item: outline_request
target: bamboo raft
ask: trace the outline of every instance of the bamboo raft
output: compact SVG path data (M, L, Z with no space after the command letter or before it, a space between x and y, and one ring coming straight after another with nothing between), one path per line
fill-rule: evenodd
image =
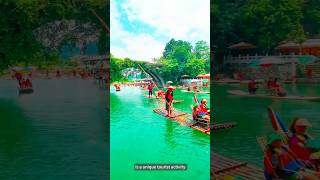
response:
M175 110L172 113L173 117L167 117L167 112L166 110L162 108L157 108L159 109L154 109L153 111L158 114L166 117L174 121L182 123L181 122L180 118L182 119L186 119L192 115L189 114L181 111ZM196 130L206 134L210 135L210 128L206 129L193 123L185 123L184 121L184 125L185 124L189 127Z
M249 97L264 98L279 99L296 100L303 100L316 101L320 101L320 97L312 96L285 96L283 97L275 96L260 94L250 94L247 92L239 90L229 90L228 93L232 95L238 96Z
M188 116L188 113L187 113L180 111L179 111L175 109L172 113L172 117L168 117L168 118L173 119L175 120L177 117L184 116ZM154 109L153 111L158 114L163 116L167 116L167 110L166 110L162 108L156 108L158 109Z
M224 129L228 129L233 128L238 125L237 124L236 122L226 122L228 123L224 123L214 124L211 129L214 131Z
M18 88L19 95L20 94L28 94L33 93L34 89L33 91L33 88Z
M199 92L191 90L192 91L185 90L181 90L181 92L193 93L200 94L210 94L210 92L199 91Z
M235 160L224 157L215 153L211 153L211 159L210 172L211 180L223 180L225 177L229 176L234 177L240 177L244 179L255 180L261 180L265 179L263 170L257 167L251 165L247 165L249 164L245 162L240 162Z
M154 97L156 96L152 96L149 98L149 96L148 95L144 95L146 98L151 99L160 100L161 100L161 99ZM173 100L173 103L179 103L185 101L183 100Z

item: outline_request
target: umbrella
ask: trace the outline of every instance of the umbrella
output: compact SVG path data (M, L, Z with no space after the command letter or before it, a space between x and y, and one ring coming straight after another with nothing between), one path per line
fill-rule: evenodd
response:
M311 63L318 60L318 58L314 56L310 56L304 55L306 56L301 56L297 58L298 62L302 64L306 64Z
M191 76L187 75L183 75L183 76L180 77L182 78L189 78Z
M210 78L210 74L205 74L203 75L198 75L197 78Z
M210 80L207 79L203 79L203 82L206 83Z
M210 78L210 74L205 74L204 73L203 78L208 78L209 79Z
M230 49L240 49L238 50L243 49L254 49L257 47L249 43L244 42L240 42L240 43L235 44L228 47Z
M260 64L260 60L259 59L255 59L253 60L249 63L250 68L251 67L255 67L259 65Z
M261 59L259 65L275 64L284 64L285 62L282 58L272 57L265 57Z

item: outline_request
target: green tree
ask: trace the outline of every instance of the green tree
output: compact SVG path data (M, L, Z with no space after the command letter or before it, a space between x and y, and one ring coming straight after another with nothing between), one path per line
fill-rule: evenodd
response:
M193 52L196 58L199 59L205 60L205 71L209 72L210 70L210 49L207 43L208 42L203 41L199 41L197 42L196 42Z
M109 24L109 20L108 16L109 12L109 1L101 0L74 0L70 1L58 0L36 0L32 1L28 0L19 0L15 1L9 0L2 0L0 3L0 9L1 13L0 22L1 23L0 30L1 37L0 44L0 70L21 62L32 63L34 58L38 58L37 52L49 51L48 49L42 46L36 39L34 34L34 30L41 26L51 22L65 20L74 20L83 23L89 22L94 25L94 28L99 29L106 29L104 24ZM108 49L108 42L100 49ZM107 33L107 38L105 37L100 38L107 42L109 37ZM67 41L61 41L63 42L70 43ZM51 54L47 52L43 54Z
M163 57L169 59L175 59L180 63L186 63L186 62L190 57L192 53L192 45L188 42L180 40L176 40L172 39L166 44L163 54Z
M190 75L194 77L200 74L202 74L206 73L205 69L205 65L206 61L202 59L192 59L188 60L188 61L185 66L185 72Z
M276 1L272 0L249 0L247 4L243 8L247 28L245 28L245 33L250 41L256 44L266 52L269 52L277 45L282 41L293 37L289 35L294 34L296 35L295 39L299 39L305 34L296 32L301 32L300 27L300 23L303 16L301 7L302 7L303 0L280 0Z

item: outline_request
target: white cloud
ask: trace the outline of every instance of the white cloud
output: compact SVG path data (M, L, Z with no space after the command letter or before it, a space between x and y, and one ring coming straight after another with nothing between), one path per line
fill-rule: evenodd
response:
M124 9L131 23L135 23L135 21L140 21L156 29L156 34L150 34L144 33L138 34L134 34L124 29L119 21L120 14L115 6L116 0L111 0L111 53L118 57L129 57L133 59L138 59L148 61L155 57L160 57L165 45L164 39L158 39L154 37L165 37L165 42L172 38L184 40L194 43L200 40L204 40L210 43L210 0L133 0L129 0L125 3L121 4L122 9Z
M127 39L122 43L125 45L121 46L115 46L111 45L111 53L117 57L121 58L125 58L127 57L131 59L147 61L151 61L154 58L160 57L164 48L164 44L154 39L154 38L147 34L143 34L137 35L135 36L129 33L123 33L122 38L123 38Z
M210 38L210 0L128 0L127 3L122 5L128 15L130 21L135 21L133 20L141 21L150 25L157 28L159 34L166 34L171 37L178 39L182 39L191 41L206 40L209 44ZM195 33L194 38L190 34Z

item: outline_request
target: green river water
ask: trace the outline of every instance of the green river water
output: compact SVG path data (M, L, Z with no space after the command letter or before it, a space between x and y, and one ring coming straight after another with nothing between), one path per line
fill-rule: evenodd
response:
M53 79L48 80L42 79L33 81L35 92L32 94L17 95L17 81L0 79L0 179L50 179L54 180L59 179L109 179L107 168L108 168L108 143L107 136L109 133L106 128L108 124L106 109L106 95L105 91L101 90L89 80L73 79L62 79L57 80Z
M112 86L110 97L111 119L110 123L111 159L111 179L137 179L141 180L148 179L201 179L206 180L210 178L210 137L207 135L172 121L151 111L159 106L158 101L143 97L146 92L136 87L122 87L121 92L116 92ZM135 171L133 165L137 163L139 164L148 163L184 163L188 165L187 171ZM190 105L193 103L193 93L186 93L176 90L173 98L183 100L185 102L173 104L175 108L190 113L191 109ZM198 96L198 100L203 97L209 101L209 94Z
M213 151L222 155L263 167L263 154L256 140L256 136L261 136L266 135L273 131L271 123L268 117L267 107L271 105L273 109L280 114L288 126L294 117L302 117L306 118L311 122L314 127L310 129L310 133L316 137L319 137L320 129L320 102L316 102L295 100L277 100L248 97L241 97L229 95L227 94L227 90L236 89L247 89L238 85L214 85L212 97L214 102L214 112L213 121L217 122L236 121L239 125L232 129L224 130L211 134L212 148ZM320 96L320 85L288 85L284 85L290 95Z

